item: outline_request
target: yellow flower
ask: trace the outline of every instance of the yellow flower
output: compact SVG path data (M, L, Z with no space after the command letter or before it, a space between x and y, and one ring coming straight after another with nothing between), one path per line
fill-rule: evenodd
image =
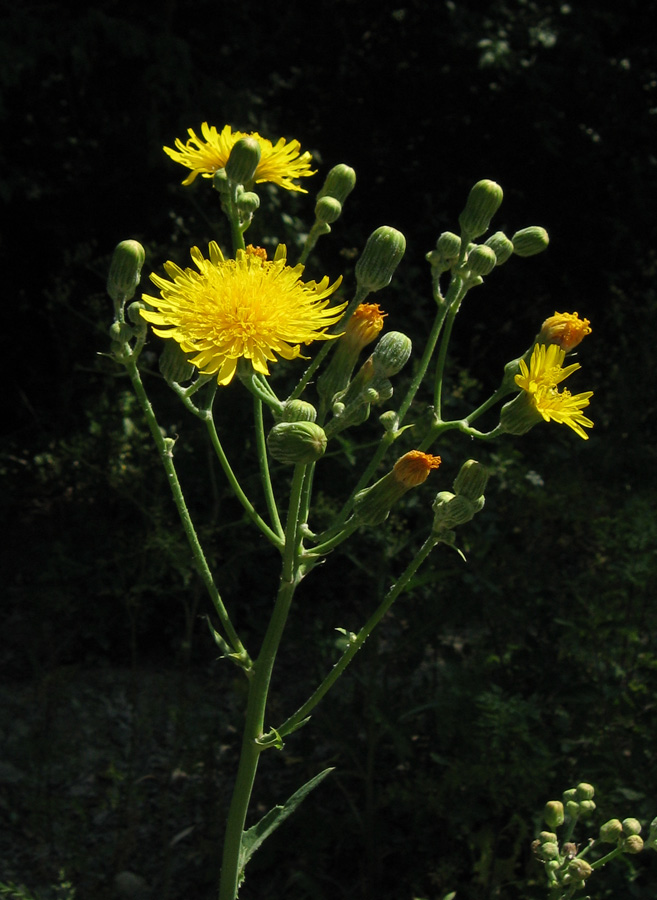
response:
M196 354L188 360L204 374L216 374L218 383L224 386L231 381L241 358L248 360L258 374L269 374L268 362L277 362L277 356L290 360L300 356L300 345L333 338L325 330L338 321L345 305L328 308L328 298L339 286L341 277L330 286L328 276L318 282L302 282L303 265L287 266L285 246L280 244L271 262L262 249L249 247L246 251L238 250L236 259L225 259L216 243L210 242L208 260L197 247L192 248L191 257L199 271L188 268L183 271L174 262L167 262L164 267L171 280L152 274L151 279L161 292L159 297L144 296L144 300L154 309L141 310L142 317L155 326L152 331L159 336L176 340L185 352Z
M377 338L383 327L383 319L388 314L383 312L378 304L361 303L356 309L346 325L344 335L340 345L346 344L359 351Z
M186 143L179 139L175 140L176 149L164 147L164 151L175 161L192 170L182 183L186 185L191 184L199 174L210 178L219 170L225 167L234 144L244 137L252 137L260 143L261 155L255 174L255 183L272 182L288 190L307 192L292 180L316 174L310 169L311 155L307 152L299 155L300 145L296 140L287 142L281 137L275 145L255 132L249 134L237 131L233 132L231 126L227 125L219 133L216 127L204 122L201 127L202 138L198 137L192 128L188 129L189 137Z
M581 413L588 404L593 392L586 392L574 395L566 389L559 391L556 386L581 366L577 363L562 367L567 352L555 344L545 345L536 344L533 350L529 367L522 358L519 363L521 371L515 378L516 383L524 393L521 397L507 405L503 423L515 429L515 433L523 433L523 423L530 427L531 419L553 421L567 425L584 439L589 439L583 428L593 427L593 422ZM516 421L518 414L523 415Z
M580 319L577 313L559 313L555 311L554 315L544 321L537 339L538 343L555 344L565 351L570 351L580 344L584 337L591 333L590 323L589 319Z

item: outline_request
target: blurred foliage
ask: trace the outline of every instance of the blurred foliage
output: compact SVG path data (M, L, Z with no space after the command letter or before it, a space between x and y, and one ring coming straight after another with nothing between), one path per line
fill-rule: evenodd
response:
M116 875L139 872L161 900L214 896L216 850L240 713L239 688L217 657L204 623L208 603L187 566L187 551L133 396L104 357L110 306L103 293L108 257L119 239L142 239L154 270L170 257L185 265L189 246L222 235L216 199L203 185L180 189L181 174L159 149L204 121L296 137L315 154L321 172L341 160L357 168L358 184L338 229L320 247L316 270L348 275L367 233L385 221L407 233L409 252L386 296L387 326L420 337L426 329L429 276L423 257L441 230L451 227L474 180L491 176L507 190L501 229L544 224L553 238L547 255L506 265L462 311L453 334L450 409L456 412L498 384L503 363L527 347L546 314L576 308L595 329L581 349L596 428L586 444L547 426L487 451L494 472L484 512L465 531L467 565L442 548L316 715L263 770L263 803L279 801L325 764L337 764L335 778L255 857L244 896L308 898L441 897L455 889L460 900L537 900L545 895L528 849L544 802L580 779L596 784L601 818L655 815L657 655L655 632L655 393L652 376L652 337L657 327L653 144L657 80L643 3L572 5L544 0L464 2L365 5L353 0L317 5L174 3L126 7L108 0L82 10L28 1L8 8L0 38L0 120L11 138L0 146L0 194L10 226L0 244L8 307L4 380L14 403L6 414L1 464L5 521L2 667L8 686L3 698L0 805L12 832L0 831L0 878L18 896L61 897L69 879L79 896L114 897ZM426 492L380 532L338 551L304 587L275 684L274 713L290 713L336 658L337 627L355 628L426 527ZM271 599L256 586L270 574L240 509L229 496L194 424L154 375L154 403L172 437L208 555L248 642L255 643ZM589 882L595 900L654 897L657 867L648 853ZM312 199L263 190L262 236L286 235L311 217ZM252 449L244 432L250 409L237 385L222 397L227 449L248 479ZM320 485L325 510L349 474L329 458ZM455 440L442 446L441 488L450 483L465 449Z

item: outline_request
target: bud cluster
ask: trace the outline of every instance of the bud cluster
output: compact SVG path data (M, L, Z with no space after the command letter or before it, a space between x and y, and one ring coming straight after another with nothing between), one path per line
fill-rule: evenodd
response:
M574 788L565 791L561 800L552 800L546 804L543 817L550 830L542 832L532 844L532 852L537 859L544 864L549 888L567 887L571 890L583 885L596 869L618 855L639 853L645 846L655 847L657 843L657 818L650 824L650 837L644 842L640 835L642 827L636 818L610 819L601 826L597 840L590 839L583 848L571 840L577 822L589 816L597 808L594 799L595 792L592 785L582 782ZM583 858L597 844L613 844L616 848L591 863ZM561 845L555 830L563 826L565 831Z
M484 492L489 476L488 470L481 464L475 460L470 459L463 464L453 484L453 491L442 491L437 494L432 507L434 513L433 530L434 534L439 535L444 542L452 544L454 540L454 533L453 529L468 522L479 512L483 509L485 502Z

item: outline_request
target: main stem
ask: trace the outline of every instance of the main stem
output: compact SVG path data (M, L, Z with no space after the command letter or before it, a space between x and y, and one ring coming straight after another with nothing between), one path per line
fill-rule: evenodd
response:
M219 892L219 900L236 900L241 877L241 848L247 813L261 752L266 748L258 740L263 736L267 701L273 667L295 590L300 579L298 571L298 559L299 511L306 466L300 465L295 468L286 524L282 572L276 601L260 652L251 669L246 715L238 770L226 824Z

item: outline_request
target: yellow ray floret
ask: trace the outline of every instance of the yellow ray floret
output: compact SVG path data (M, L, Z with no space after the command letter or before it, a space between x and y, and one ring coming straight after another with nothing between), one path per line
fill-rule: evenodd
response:
M191 184L199 174L205 177L211 177L219 170L225 168L232 148L241 139L247 137L255 139L260 145L261 155L254 179L256 183L272 182L288 190L307 192L293 181L316 173L311 170L311 154L307 152L300 154L300 143L294 140L288 142L281 137L275 145L267 139L260 136L257 132L247 133L232 130L231 126L227 125L219 132L216 127L204 122L201 127L201 139L197 136L193 129L188 129L189 139L184 143L179 139L174 140L176 149L164 147L164 151L175 161L189 168L191 172L182 183L186 185Z
M258 373L269 375L268 363L277 361L277 357L293 359L301 355L300 345L335 337L326 333L326 329L338 321L346 304L329 308L329 296L340 286L340 278L331 285L327 276L318 283L301 281L304 266L287 266L285 245L279 245L273 261L259 248L238 249L236 259L225 259L216 243L211 241L207 260L197 247L192 248L191 257L198 270L182 269L172 262L167 262L164 267L171 280L153 274L150 278L160 291L160 297L143 296L152 309L141 310L142 317L152 324L154 333L161 337L176 340L184 352L196 354L188 360L203 374L216 375L219 385L226 385L233 379L239 359L247 359Z
M555 344L545 346L536 344L533 350L529 367L522 358L519 363L521 371L515 378L516 383L526 394L535 410L546 421L552 421L568 425L582 438L587 439L588 435L584 432L583 427L591 428L594 423L580 411L588 405L593 392L586 392L574 395L567 390L559 391L556 386L581 366L577 362L565 367L561 367L566 355L565 351Z

